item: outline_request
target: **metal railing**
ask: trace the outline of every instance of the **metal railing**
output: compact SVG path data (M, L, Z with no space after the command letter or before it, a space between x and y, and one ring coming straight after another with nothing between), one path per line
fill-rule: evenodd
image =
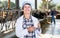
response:
M13 31L15 27L15 23L18 17L19 15L20 17L20 10L0 10L0 33L2 33L9 30L13 29ZM17 14L17 12L18 12L18 13Z

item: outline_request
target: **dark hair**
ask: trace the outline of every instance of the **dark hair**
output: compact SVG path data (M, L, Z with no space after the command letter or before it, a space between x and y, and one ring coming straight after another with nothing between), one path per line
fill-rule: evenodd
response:
M22 7L23 10L24 8L24 6L27 5L31 6L31 4L29 3L25 3Z

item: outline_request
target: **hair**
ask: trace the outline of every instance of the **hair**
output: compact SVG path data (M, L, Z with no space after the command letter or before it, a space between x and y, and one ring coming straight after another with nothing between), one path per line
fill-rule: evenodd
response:
M22 7L23 10L24 8L24 6L27 5L31 6L31 4L29 3L25 3Z

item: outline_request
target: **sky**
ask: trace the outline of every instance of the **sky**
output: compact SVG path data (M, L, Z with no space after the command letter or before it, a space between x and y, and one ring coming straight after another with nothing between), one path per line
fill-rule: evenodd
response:
M60 0L53 0L54 3L60 4Z
M20 0L19 1L21 2L19 4L21 8L24 2L30 2L32 6L32 8L35 8L35 2L34 1L36 0L22 0L24 1ZM37 9L39 7L41 2L43 2L41 0L37 0ZM60 4L60 0L53 0L52 2L57 3L55 4ZM14 0L10 0L13 1L14 3Z
M35 9L35 0L22 0L24 1L20 0L19 1L19 6L22 7L22 4L23 6L24 2L28 2L31 3L33 9L34 7ZM54 0L51 2L54 2L56 4L60 4L60 0ZM36 7L40 7L39 6L42 1L41 0L37 0L37 4L38 6ZM15 3L15 0L11 0L11 1ZM0 0L3 1L5 0ZM8 1L9 0L7 0L7 1Z
M19 1L19 6L22 7L25 1L26 2L31 3L32 8L35 9L35 0L22 0L24 1L20 0ZM38 6L36 7L38 7L41 2L41 0L38 0L37 3ZM14 3L14 0L10 0L13 1Z

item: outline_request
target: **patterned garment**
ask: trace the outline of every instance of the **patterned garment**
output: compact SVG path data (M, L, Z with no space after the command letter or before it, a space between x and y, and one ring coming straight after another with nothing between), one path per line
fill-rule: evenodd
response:
M30 19L25 19L27 18L23 17L24 21L23 22L23 26L21 26L25 29L29 27L34 26L32 18L30 16ZM35 34L35 30L34 32L28 32L29 34L24 36L24 38L36 38Z

